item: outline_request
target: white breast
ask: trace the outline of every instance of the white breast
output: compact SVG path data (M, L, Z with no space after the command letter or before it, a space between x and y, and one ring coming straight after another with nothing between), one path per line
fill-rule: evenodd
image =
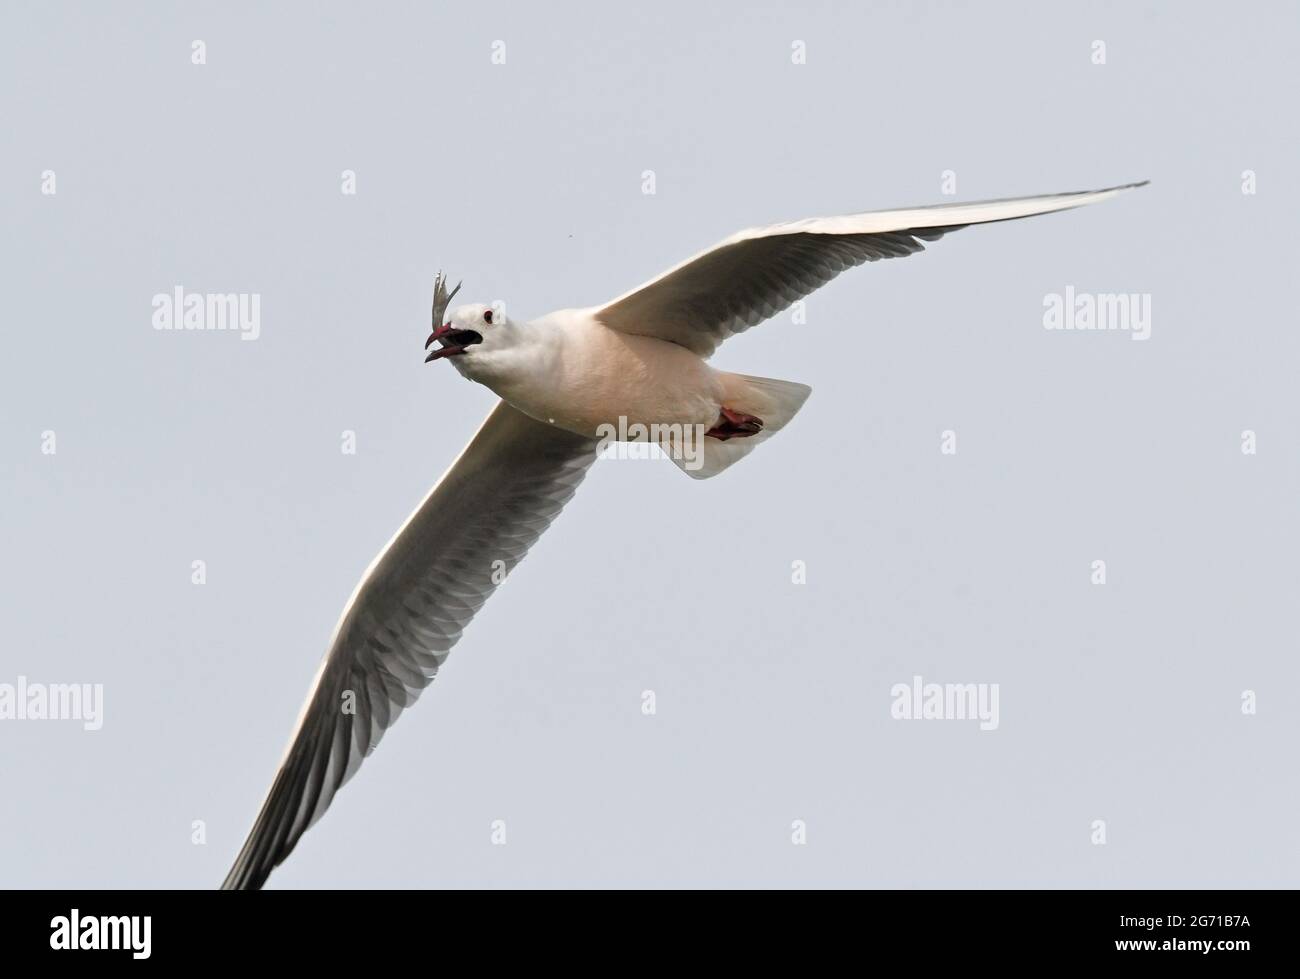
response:
M531 416L586 436L599 437L603 425L622 426L621 432L633 425L713 425L718 416L723 390L717 373L695 353L668 341L611 331L584 311L574 310L553 314L532 325L545 340L543 355L526 375L513 377L492 385L501 396Z

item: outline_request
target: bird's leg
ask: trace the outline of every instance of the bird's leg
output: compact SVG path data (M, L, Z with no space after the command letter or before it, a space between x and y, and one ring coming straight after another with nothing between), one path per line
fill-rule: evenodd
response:
M718 419L713 428L707 431L705 435L724 441L734 437L747 437L755 435L762 431L764 425L763 420L755 416L722 407Z

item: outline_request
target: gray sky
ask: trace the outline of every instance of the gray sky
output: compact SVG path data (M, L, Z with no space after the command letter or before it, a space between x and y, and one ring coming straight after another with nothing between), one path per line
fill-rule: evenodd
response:
M812 384L814 394L791 427L720 478L696 483L665 461L600 462L567 511L474 622L439 677L277 872L270 886L1285 886L1297 882L1297 519L1295 239L1294 6L1034 4L708 5L501 5L214 4L139 13L126 5L8 3L0 14L0 184L8 323L0 401L3 458L0 682L103 684L103 722L0 720L0 885L215 887L250 827L337 617L363 569L466 441L495 396L421 357L434 271L465 279L464 301L503 301L515 318L608 299L741 227L818 214L1080 189L1150 178L1151 187L1086 210L959 232L917 256L848 273L809 299L805 324L783 316L724 345L718 367ZM175 290L260 294L260 337L153 329L151 299ZM1150 296L1152 335L1044 330L1044 297L1066 290ZM893 685L924 682L998 684L999 724L891 719Z

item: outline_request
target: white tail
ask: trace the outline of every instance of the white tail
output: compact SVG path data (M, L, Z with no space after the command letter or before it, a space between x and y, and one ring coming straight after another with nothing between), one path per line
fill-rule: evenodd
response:
M716 475L744 457L786 425L800 409L812 391L810 387L800 383L774 379L719 372L724 386L725 408L755 416L763 421L763 430L754 436L732 438L724 441L709 437L703 439L702 451L688 454L668 453L675 463L690 476L697 479L705 479Z

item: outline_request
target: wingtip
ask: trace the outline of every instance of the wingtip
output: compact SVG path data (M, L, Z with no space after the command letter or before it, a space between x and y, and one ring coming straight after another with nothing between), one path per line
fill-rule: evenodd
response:
M1080 191L1062 196L1080 198L1084 204L1099 200L1106 200L1135 189L1147 186L1151 181L1145 178L1144 180L1122 184L1090 191Z

